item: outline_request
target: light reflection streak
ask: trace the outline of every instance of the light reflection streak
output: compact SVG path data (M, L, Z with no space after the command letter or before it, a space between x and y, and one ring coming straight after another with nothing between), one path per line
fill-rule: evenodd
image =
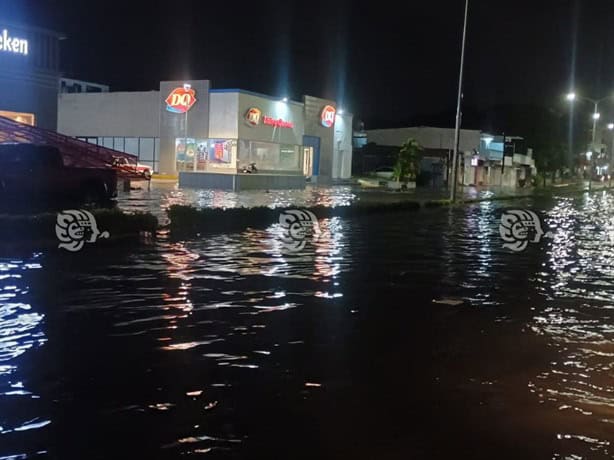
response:
M546 299L547 305L533 315L531 328L535 333L546 338L556 354L548 366L528 386L541 403L555 404L559 413L597 419L604 423L614 422L614 382L610 379L614 367L614 326L611 322L614 293L614 241L610 236L613 228L614 200L610 193L592 195L586 194L579 200L566 197L557 198L556 205L547 213L546 224L554 236L548 243L547 258L542 270L537 274L539 289ZM598 432L587 424L587 432L557 435L560 441L575 441L564 448L575 450L571 457L583 458L582 444L605 453L609 442L601 439Z

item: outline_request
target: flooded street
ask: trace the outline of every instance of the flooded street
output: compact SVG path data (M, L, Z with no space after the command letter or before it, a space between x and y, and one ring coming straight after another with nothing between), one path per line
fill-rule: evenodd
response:
M205 235L186 241L176 241L164 234L156 243L113 248L90 245L79 253L53 252L0 258L0 459L77 459L280 458L295 459L337 458L612 459L614 436L614 239L614 195L601 192L580 197L497 202L321 222L328 231L298 254L284 252L276 228L250 229L237 234ZM497 227L504 207L538 210L552 236L516 254L503 248ZM350 189L321 200L351 200ZM135 199L122 207L145 210L149 206Z

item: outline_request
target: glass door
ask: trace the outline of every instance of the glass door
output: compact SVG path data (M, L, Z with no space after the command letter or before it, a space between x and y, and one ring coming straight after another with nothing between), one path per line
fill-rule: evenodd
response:
M311 177L313 173L313 147L304 147L304 156L303 154L304 162L303 171L305 176L307 177Z

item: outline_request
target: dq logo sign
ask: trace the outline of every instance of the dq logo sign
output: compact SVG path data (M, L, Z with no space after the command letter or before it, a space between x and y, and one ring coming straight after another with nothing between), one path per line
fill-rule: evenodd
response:
M333 126L335 119L336 111L335 107L334 107L330 105L326 105L323 109L321 113L321 123L323 127L329 128Z
M175 88L167 97L165 101L167 105L166 110L175 113L185 113L190 110L197 100L195 96L195 90L190 87L192 86L187 84L182 87Z
M247 122L250 126L255 126L259 125L262 113L261 110L255 107L250 107L245 114L245 118Z

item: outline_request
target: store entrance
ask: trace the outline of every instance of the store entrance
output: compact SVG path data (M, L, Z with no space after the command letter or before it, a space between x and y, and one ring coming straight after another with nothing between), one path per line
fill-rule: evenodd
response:
M304 176L309 177L313 176L313 154L314 150L313 147L304 147L303 152L304 163L303 170Z
M27 124L31 126L35 126L35 115L32 113L17 112L0 110L0 116L10 119L17 122Z
M304 174L308 177L314 177L318 176L319 170L320 148L320 138L315 136L308 136L303 136L304 160Z

